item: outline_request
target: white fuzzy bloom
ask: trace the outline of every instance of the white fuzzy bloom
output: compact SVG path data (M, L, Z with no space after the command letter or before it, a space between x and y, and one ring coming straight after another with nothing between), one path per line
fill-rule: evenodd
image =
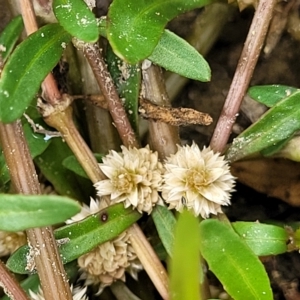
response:
M158 192L159 192L161 187L162 181L163 166L158 160L158 156L157 152L152 152L148 146L140 149L134 148L127 148L122 145L122 153L111 151L107 156L103 158L103 163L99 164L100 167L103 172L108 178L95 184L98 196L110 195L112 203L124 202L125 207L129 207L131 205L141 213L146 212L150 214L154 205L160 200Z
M0 257L6 256L11 254L20 247L26 244L27 242L26 232L12 232L0 231Z
M108 286L117 280L121 280L125 281L125 272L127 269L134 278L137 278L137 272L142 269L141 265L137 258L136 254L129 241L129 234L125 231L116 238L99 245L89 252L78 258L78 266L79 264L81 274L80 279L84 280L86 285L99 284L99 288L98 293L101 293L104 287ZM79 221L107 207L106 201L98 201L91 198L90 205L91 206L83 205L80 213L74 216L65 223L69 224Z
M213 152L209 147L205 148L201 151L194 142L191 146L178 146L178 150L176 154L172 155L166 159L165 165L164 184L162 188L162 196L167 203L169 203L169 208L181 211L185 207L193 211L196 216L200 215L204 218L208 218L210 214L222 213L221 205L229 205L231 194L234 190L235 178L231 174L227 163L222 156Z

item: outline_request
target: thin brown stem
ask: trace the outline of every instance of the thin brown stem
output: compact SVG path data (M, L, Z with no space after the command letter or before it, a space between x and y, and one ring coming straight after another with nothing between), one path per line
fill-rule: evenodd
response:
M45 299L50 300L58 300L73 299L69 287L67 278L56 246L56 243L51 226L42 228L30 229L26 231L31 247L36 250L35 252L40 254L34 257L36 266L44 293ZM27 194L41 194L40 186L33 162L25 139L22 126L20 121L8 124L0 123L0 139L4 155L10 174L12 183L17 193Z
M29 0L20 0L20 4L24 23L27 34L28 35L38 30L38 28L34 12L31 1ZM47 101L53 105L57 104L61 99L61 95L58 89L57 85L53 76L50 72L44 80L42 86L45 99Z
M21 287L19 283L9 271L5 265L1 260L0 262L0 285L3 289L5 293L10 299L23 300L27 300L31 299L29 297Z
M168 288L168 277L166 272L164 268L162 267L161 262L154 251L143 251L146 249L152 249L150 244L137 224L133 224L128 231L130 235L130 241L133 247L138 254L138 257L146 271L148 275L157 289L160 293L161 297L164 299L169 299Z
M59 255L52 228L50 227L26 230L30 245L40 253L34 257L37 271L38 271L45 299L72 299L72 295L70 289L65 271ZM4 148L10 149L6 144L6 140L11 138L12 146L16 146L25 151L25 154L21 152L18 157L15 152L13 157L17 160L21 160L18 164L9 158L9 153L5 150L7 159L9 160L11 165L15 165L17 169L16 172L23 168L27 176L23 178L13 178L17 175L12 175L12 181L17 188L17 191L27 194L40 194L40 189L35 170L23 133L21 123L17 122L14 124L7 124L2 126L1 131L1 139L5 144ZM19 2L21 7L24 24L28 35L36 31L38 28L32 4L30 0L23 0ZM43 83L43 88L44 98L53 105L59 103L61 96L53 76L50 73L45 79ZM10 136L8 131L12 131ZM12 170L9 171L13 174Z
M240 107L242 101L247 89L263 45L264 40L269 26L276 0L261 0L256 11L241 55L238 64L235 74L222 111L214 132L210 145L215 152L223 152L227 142Z
M107 99L108 108L112 117L114 124L116 127L123 143L127 147L129 146L134 147L139 147L139 144L136 138L135 134L129 121L127 117L126 112L117 92L110 74L108 71L100 50L97 44L85 44L79 41L74 40L74 45L79 49L84 51L85 56L86 56L93 71L96 79L103 95Z
M165 123L149 120L149 131L151 148L155 150L159 153L159 157L163 159L171 154L174 154L177 150L176 144L180 144L179 131L177 126L172 126ZM171 106L166 89L164 82L163 75L161 69L157 66L152 65L147 69L143 70L144 94L143 96L148 99L153 103L162 106L170 107Z
M68 97L65 94L63 103L67 106L59 108L57 105L55 111L46 116L47 112L45 110L43 113L45 122L52 127L59 131L84 169L91 181L95 183L105 178L98 165L98 163L93 154L79 133L74 123L72 115L72 107L68 105L71 103ZM47 103L45 107L47 108Z
M90 150L80 136L73 122L72 117L71 108L69 106L64 110L49 114L49 116L45 117L45 121L51 126L61 132L65 140L93 183L106 179L106 176L101 171L96 160ZM162 264L151 246L148 242L144 234L138 229L138 225L134 225L127 230L130 236L130 240L135 239L131 241L137 255L157 289L164 299L168 299L167 294L168 296L167 274ZM139 234L139 242L136 241L136 236L138 230ZM106 201L109 205L109 200Z

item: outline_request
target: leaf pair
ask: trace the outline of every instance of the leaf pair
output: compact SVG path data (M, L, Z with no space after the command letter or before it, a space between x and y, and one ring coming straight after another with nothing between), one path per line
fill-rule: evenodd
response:
M210 69L207 63L197 51L185 41L176 35L163 29L169 21L177 15L192 9L204 6L212 2L211 0L188 0L164 1L160 0L150 1L116 0L110 5L107 21L101 18L98 24L100 34L104 35L109 41L115 53L123 60L134 65L147 58L166 69L186 77L202 81L208 81L210 78ZM95 42L98 38L98 30L95 18L82 0L54 0L53 5L54 12L61 25L73 36L86 42Z
M190 300L200 299L199 286L198 281L202 282L201 268L199 258L200 252L208 264L210 269L219 279L228 293L235 299L272 299L272 295L268 278L263 266L256 255L272 255L286 252L287 248L286 243L288 239L288 235L283 228L276 226L250 222L236 222L232 224L232 227L224 224L217 220L211 219L202 221L199 226L197 219L187 212L180 214L177 224L175 222L171 212L164 207L159 207L159 209L155 208L152 216L157 227L160 236L165 247L172 258L170 262L170 282L172 299L183 299ZM195 285L194 279L198 280Z

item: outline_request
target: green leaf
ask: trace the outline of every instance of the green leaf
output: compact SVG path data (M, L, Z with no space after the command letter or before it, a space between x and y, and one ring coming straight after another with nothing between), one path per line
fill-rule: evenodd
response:
M169 256L171 256L174 242L174 234L175 230L176 220L173 214L167 207L159 205L158 205L154 207L154 208L151 215L155 224L159 236Z
M89 179L85 171L80 164L75 156L76 155L72 155L70 156L69 156L62 161L62 165L67 169L82 177ZM98 162L101 162L103 155L98 154L94 154Z
M6 194L0 194L0 230L9 231L19 231L31 228L51 225L63 222L80 211L81 207L77 202L69 198L55 195L24 195L18 194L14 195Z
M271 146L264 149L260 152L263 156L267 157L271 156L284 148L291 139L292 137L285 139L281 141L280 141L274 145Z
M254 153L261 151L266 148L275 145L280 142L291 137L296 131L300 129L300 111L299 107L300 95L300 91L297 91L279 102L266 112L257 122L253 124L232 141L233 142L227 152L227 159L231 161L237 160Z
M199 52L198 52L186 41L168 30L164 30L162 35L152 53L148 58L148 59L156 64L161 66L168 70L181 75L185 77L201 81L209 81L211 76L211 71L209 65ZM119 74L117 66L121 64L121 61L115 63L115 60L110 64L110 58L108 62L110 71L115 82L118 85L117 79L121 76L114 76L115 72ZM98 24L99 28L99 32L102 36L107 37L106 30L106 20L101 18ZM133 77L131 81L135 80ZM131 88L126 90L133 90ZM132 67L136 69L136 66Z
M283 253L287 251L287 247L288 235L285 229L281 227L273 225L263 224L255 222L235 222L231 224L233 228L247 244L256 255L259 256L275 255Z
M205 82L210 80L211 76L211 71L209 65L200 53L186 41L168 30L164 30L164 31L157 45L152 53L148 58L148 59L156 64L161 66L168 70L188 78Z
M141 75L141 69L139 64L130 65L119 59L113 52L110 47L107 50L107 58L108 68L116 86L121 99L122 99L127 115L132 127L138 137L138 102L140 93Z
M86 42L96 42L98 39L98 29L95 16L83 0L53 0L53 10L56 17L59 22L64 28L65 30L75 37Z
M0 82L0 120L5 123L12 122L21 117L27 107L30 103L37 92L42 81L58 62L60 58L66 43L70 41L71 37L59 24L50 24L41 28L31 35L18 46L8 60L4 67Z
M172 258L170 261L170 299L175 300L195 300L200 299L200 291L199 284L201 280L200 275L200 254L199 249L200 245L199 230L198 231L199 226L198 219L188 211L184 210L179 216L175 229L175 238Z
M3 31L0 36L0 43L1 49L0 47L0 52L2 59L2 64L3 62L4 64L8 57L11 53L14 47L22 32L23 28L23 21L21 16L16 16L18 17L13 18Z
M122 59L129 63L134 64L146 58L152 53L160 38L167 23L176 16L187 11L204 6L211 3L211 0L146 0L142 1L130 0L114 0L109 9L107 26L107 37L115 53Z
M0 160L0 192L3 193L8 192L9 189L10 175L6 162L5 158L1 149Z
M43 153L50 144L52 140L49 140L45 139L45 135L37 133L34 132L31 127L28 123L27 123L23 125L24 134L29 147L30 153L33 159L34 158Z
M43 153L35 158L34 162L35 162L47 180L53 185L55 190L61 195L65 195L72 198L76 199L80 201L87 201L92 194L94 190L92 183L88 180L77 175L63 166L64 159L74 154L73 153L65 142L63 142L61 138L53 138L51 143Z
M248 91L249 96L255 100L269 107L271 107L278 103L281 100L289 96L299 90L293 87L282 85L265 85L263 86L255 86L251 87Z
M131 208L126 209L122 203L120 203L109 207L79 222L68 225L58 229L54 233L57 240L62 239L66 239L66 243L63 243L59 248L60 255L64 264L74 260L80 256L90 251L98 245L110 240L116 237L139 219L142 215ZM7 265L10 270L16 273L27 274L26 265L26 258L29 249L28 246L23 246L16 251L7 261Z
M255 299L266 300L272 300L273 298L268 277L264 267L257 257L246 244L237 234L232 228L217 220L213 219L209 219L201 222L200 224L201 252L204 258L207 262L211 270L221 282L224 288L234 300L251 300ZM187 232L190 234L190 230Z

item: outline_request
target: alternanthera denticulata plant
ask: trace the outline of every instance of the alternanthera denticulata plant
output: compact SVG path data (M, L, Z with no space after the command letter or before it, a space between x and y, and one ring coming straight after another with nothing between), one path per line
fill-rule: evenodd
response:
M210 79L210 68L204 58L187 42L165 28L167 22L179 14L195 8L228 6L207 0L166 2L161 0L142 2L131 0L113 0L106 15L98 20L93 13L93 1L72 0L39 1L41 17L54 12L57 23L50 24L49 18L40 26L36 24L30 0L8 2L13 8L21 6L21 15L12 20L0 37L1 64L0 93L0 137L3 154L0 161L3 170L0 200L0 230L18 232L25 229L29 240L28 246L21 247L8 258L6 265L10 272L0 263L0 280L7 293L14 293L14 299L27 299L24 290L38 290L39 282L31 273L38 272L44 299L73 299L69 283L84 286L79 295L82 299L101 291L99 300L109 289L117 299L146 290L147 299L154 299L134 269L143 267L162 299L210 299L203 260L220 281L230 296L235 299L272 299L269 279L258 256L275 255L286 251L287 233L278 226L247 222L230 222L222 212L221 205L229 205L235 179L229 172L230 161L245 156L245 146L236 143L249 140L249 136L240 136L227 152L223 153L236 113L240 97L246 89L268 25L274 1L262 0L258 6L228 100L225 105L210 146L200 150L196 144L181 146L178 136L178 124L186 124L193 117L186 118L180 109L172 109L165 91L164 80L157 65L191 79L205 81ZM159 121L154 121L149 117L149 147L140 140L138 109L141 96L154 113L161 115ZM64 70L63 60L69 63L68 85L59 81L60 91L51 71L63 55L59 70ZM61 196L34 196L41 193L36 172L41 173ZM114 285L115 280L126 280L125 270L138 279L131 292L126 284ZM20 288L9 272L21 273L27 277ZM28 37L18 43L24 24ZM258 140L251 141L251 149L257 149ZM153 221L157 231L147 228ZM97 192L99 198L87 205ZM143 111L143 115L151 116L150 111ZM161 111L172 117L170 121ZM35 278L33 288L29 282ZM28 117L21 117L25 111ZM73 220L62 226L66 220ZM167 274L165 263L169 265ZM146 58L148 63L141 65Z

